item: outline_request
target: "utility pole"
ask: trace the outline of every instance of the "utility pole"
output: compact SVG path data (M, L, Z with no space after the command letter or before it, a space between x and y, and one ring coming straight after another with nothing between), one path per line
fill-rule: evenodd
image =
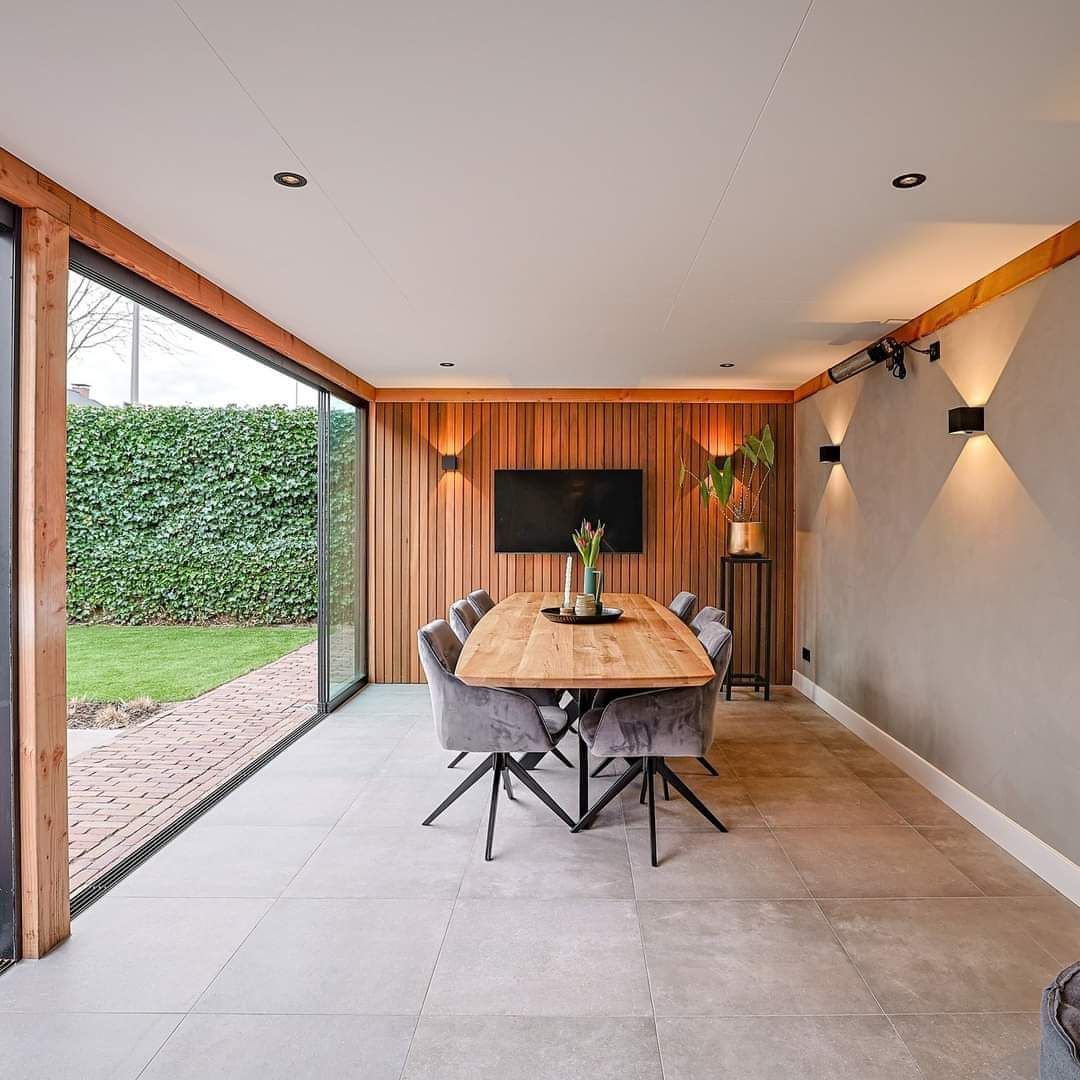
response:
M131 346L130 361L131 366L130 375L130 403L134 405L139 403L139 372L140 330L140 307L138 303L133 301Z

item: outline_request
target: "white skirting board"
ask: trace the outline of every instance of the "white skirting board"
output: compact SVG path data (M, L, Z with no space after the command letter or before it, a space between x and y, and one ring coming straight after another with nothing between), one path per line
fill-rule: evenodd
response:
M1075 903L1080 904L1080 867L1019 824L998 810L799 672L793 671L793 686L823 710L888 759L1044 880Z

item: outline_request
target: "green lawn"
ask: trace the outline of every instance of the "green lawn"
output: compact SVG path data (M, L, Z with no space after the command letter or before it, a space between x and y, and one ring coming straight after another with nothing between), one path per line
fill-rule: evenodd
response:
M80 625L68 627L68 698L79 697L102 701L126 701L145 696L160 702L184 701L281 657L315 639L315 628L143 626Z

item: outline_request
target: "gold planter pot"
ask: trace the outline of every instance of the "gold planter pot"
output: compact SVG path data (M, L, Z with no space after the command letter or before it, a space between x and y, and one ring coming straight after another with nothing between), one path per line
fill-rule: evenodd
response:
M764 522L758 521L749 522L727 522L727 549L729 555L738 556L760 555L765 553L766 547L766 534Z

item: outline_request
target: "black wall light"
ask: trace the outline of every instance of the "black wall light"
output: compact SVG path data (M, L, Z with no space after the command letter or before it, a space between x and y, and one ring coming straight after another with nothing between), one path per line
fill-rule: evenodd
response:
M948 434L953 435L971 435L985 432L984 406L961 406L953 408L948 411Z
M823 463L836 463L840 461L841 451L840 445L832 444L819 446L819 461Z
M458 467L458 457L455 455L442 455L441 460L441 466L444 471L456 471Z

